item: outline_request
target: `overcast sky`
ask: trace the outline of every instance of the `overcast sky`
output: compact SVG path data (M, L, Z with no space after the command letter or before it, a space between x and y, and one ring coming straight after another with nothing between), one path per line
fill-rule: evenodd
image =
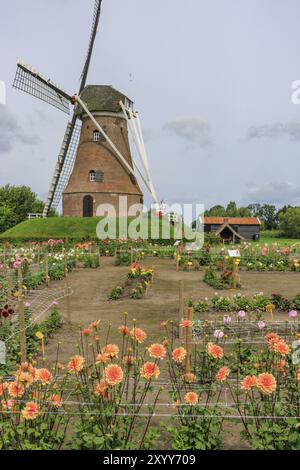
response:
M102 14L88 83L112 85L132 98L142 120L154 182L159 197L167 202L199 202L209 206L234 200L241 204L260 202L300 204L300 107L291 102L291 83L300 77L300 0L103 0ZM46 196L65 129L67 116L42 102L11 88L18 56L23 59L71 92L77 91L90 34L93 0L0 0L0 79L7 84L7 106L0 105L0 186L7 183L29 185L42 199Z

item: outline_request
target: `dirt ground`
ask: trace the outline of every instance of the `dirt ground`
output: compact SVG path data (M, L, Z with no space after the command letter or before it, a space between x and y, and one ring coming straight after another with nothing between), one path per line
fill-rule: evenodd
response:
M46 356L48 365L55 361L59 342L59 361L66 363L71 356L76 353L76 345L79 339L79 331L90 324L90 322L99 319L112 325L112 331L111 340L118 342L120 338L117 327L123 323L122 316L126 310L129 319L136 318L138 326L146 330L150 342L162 339L164 333L161 326L161 322L172 319L177 321L179 317L179 280L184 280L184 294L186 299L191 297L195 300L206 297L213 297L215 290L202 281L203 272L199 271L186 272L180 271L176 273L174 263L170 260L149 259L144 262L143 266L153 266L155 270L154 280L147 298L138 300L127 298L116 301L108 301L107 297L112 288L124 282L129 267L118 267L114 265L114 258L104 257L100 269L79 269L70 274L69 280L73 293L69 299L65 299L59 302L59 310L65 318L65 323L50 341L46 347ZM284 272L240 272L242 287L239 292L246 295L252 295L259 292L270 295L275 291L290 297L300 292L300 273ZM241 426L233 424L227 426L223 438L225 449L241 449L246 448L240 439ZM228 291L217 291L221 295L228 296Z

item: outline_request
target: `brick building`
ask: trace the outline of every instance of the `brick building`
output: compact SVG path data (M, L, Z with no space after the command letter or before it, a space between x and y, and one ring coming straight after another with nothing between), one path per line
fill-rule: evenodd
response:
M75 162L73 170L63 195L63 216L91 217L96 215L97 207L101 204L112 204L115 208L118 215L127 215L119 212L119 196L126 196L128 208L133 204L143 204L143 196L140 188L135 178L118 159L114 152L82 108L78 104L77 111L78 116L82 121L82 128ZM128 137L127 123L119 104L120 100L129 105L130 101L126 96L109 86L99 85L101 86L87 86L81 94L81 98L86 104L90 111L132 168L132 160Z

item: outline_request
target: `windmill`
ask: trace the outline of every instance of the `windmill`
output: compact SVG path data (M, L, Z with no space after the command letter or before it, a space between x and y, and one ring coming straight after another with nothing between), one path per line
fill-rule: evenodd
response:
M74 105L73 115L67 126L55 168L43 214L43 217L47 217L51 208L57 208L63 196L63 216L96 216L96 204L109 203L117 207L116 196L124 195L128 197L130 205L143 202L143 196L138 183L144 184L156 206L158 201L151 177L139 116L133 109L133 102L122 93L109 86L101 85L86 85L90 65L101 13L102 0L95 0L94 12L90 40L79 89L76 95L68 93L48 77L40 73L22 60L18 61L13 87L31 95L55 107L61 111L70 114L70 105ZM137 150L141 166L132 159L128 137L129 130Z

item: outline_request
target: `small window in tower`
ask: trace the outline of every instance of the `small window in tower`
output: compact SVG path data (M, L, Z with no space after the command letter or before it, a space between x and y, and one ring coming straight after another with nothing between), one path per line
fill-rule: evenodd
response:
M95 181L98 182L102 183L104 180L104 175L103 171L99 170L98 170L96 171L95 172Z
M95 182L96 180L96 174L94 170L91 170L89 173L89 178L90 182Z
M98 142L105 141L105 139L103 135L102 135L100 131L96 130L93 133L93 140L94 142ZM102 127L105 133L106 133L106 127L104 126Z

